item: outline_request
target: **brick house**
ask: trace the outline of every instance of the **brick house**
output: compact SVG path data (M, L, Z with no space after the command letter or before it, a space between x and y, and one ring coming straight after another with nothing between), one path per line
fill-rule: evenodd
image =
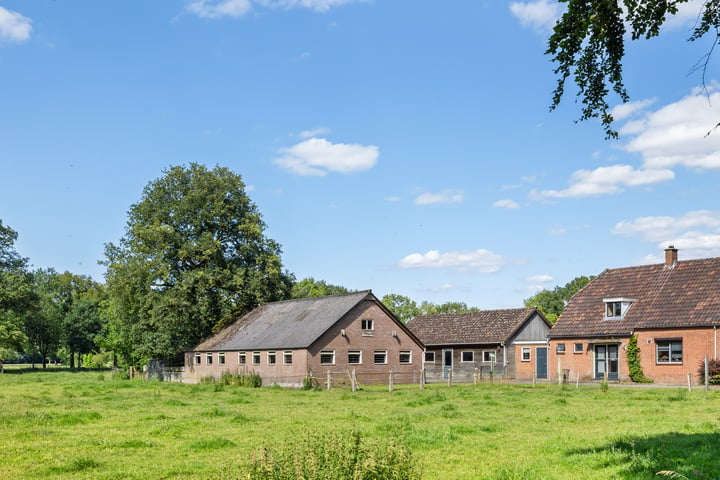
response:
M425 315L416 317L408 323L408 328L425 344L424 365L427 381L440 381L448 376L448 371L452 369L453 378L458 381L472 381L475 372L483 378L491 377L524 380L535 378L547 378L547 338L551 325L536 308L519 308L517 309L489 310L460 314Z
M718 327L720 323L720 258L678 261L678 250L671 246L665 250L665 263L606 270L573 296L549 334L551 376L566 374L570 379L597 380L606 377L610 380L629 381L629 369L626 356L628 341L636 334L640 353L640 362L645 376L659 383L685 383L689 372L696 381L698 368L706 354L712 359L718 356Z
M334 383L347 383L349 373L354 369L359 383L384 383L388 381L388 374L392 370L395 383L418 381L421 367L423 346L411 332L369 290L349 294L308 298L270 303L259 306L185 354L185 379L189 382L196 382L206 377L219 378L224 372L237 373L259 373L265 385L300 386L306 377L312 377L324 384L329 370Z

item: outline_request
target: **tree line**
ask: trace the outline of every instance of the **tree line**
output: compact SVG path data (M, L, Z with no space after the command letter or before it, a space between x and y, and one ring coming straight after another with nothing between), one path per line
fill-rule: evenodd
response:
M281 246L265 234L266 226L257 207L250 199L240 176L223 167L208 168L198 164L170 168L146 186L139 201L130 207L124 234L117 242L106 244L102 263L106 269L103 284L87 276L47 269L31 269L30 262L15 250L16 232L0 220L0 362L20 359L40 362L44 367L49 360L59 360L70 366L142 365L150 358L159 358L171 363L182 363L182 353L261 303L288 299L348 293L349 289L309 277L298 281L281 263ZM449 302L439 305L424 301L419 304L404 295L390 294L382 298L383 303L403 322L422 314L461 313L478 310L461 302ZM547 311L554 314L557 305L547 305Z

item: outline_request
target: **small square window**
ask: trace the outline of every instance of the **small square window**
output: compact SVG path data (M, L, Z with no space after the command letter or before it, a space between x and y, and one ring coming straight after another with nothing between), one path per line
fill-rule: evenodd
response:
M374 323L373 319L362 319L361 322L362 335L365 336L373 336Z
M252 361L253 365L259 365L261 360L261 357L260 352L253 352L252 357Z
M320 361L321 365L334 365L335 363L335 352L333 351L321 351L320 354Z
M484 351L482 352L483 356L483 362L489 363L494 362L495 362L496 358L496 352L494 351Z
M583 353L583 343L574 343L573 346L573 353L579 354L577 353Z
M472 351L462 351L461 354L461 362L474 362L474 352Z
M424 361L427 363L434 363L435 361L435 352L425 352L424 357Z
M283 355L283 363L286 365L291 365L293 362L293 358L292 351L285 351Z
M270 365L275 365L276 363L276 352L272 351L268 352L267 353L267 364Z
M374 363L377 364L387 364L387 351L383 350L381 351L375 351L374 354Z
M213 357L212 353L207 353L206 356L206 362L209 366L210 365L213 363Z
M218 354L218 364L221 365L225 365L225 353L223 352L219 353Z
M246 352L239 352L238 355L238 364L241 365L245 365L246 363Z
M566 350L565 347L565 343L558 343L556 346L556 353L559 354L564 354Z
M614 318L622 316L622 302L618 301L611 301L606 303L606 318Z
M362 362L362 351L360 350L351 350L349 351L348 352L348 364L361 364Z
M406 351L400 351L399 354L399 363L402 364L411 364L412 362L412 351L408 350Z
M521 360L524 361L530 361L531 359L531 348L529 347L522 347L521 352Z
M201 364L201 358L202 358L200 353L196 353L195 356L195 364L197 365Z

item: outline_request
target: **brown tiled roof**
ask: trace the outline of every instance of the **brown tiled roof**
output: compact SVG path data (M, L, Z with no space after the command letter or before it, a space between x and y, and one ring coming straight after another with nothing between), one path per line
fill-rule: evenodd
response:
M483 344L507 342L532 314L536 312L536 308L521 308L517 309L490 310L459 314L446 314L417 316L406 325L427 346L439 345Z
M681 261L670 267L660 264L606 270L587 285L572 298L550 333L550 337L627 336L637 329L650 328L676 328L720 325L720 258ZM605 319L605 305L603 300L612 298L634 299L632 305L622 320Z

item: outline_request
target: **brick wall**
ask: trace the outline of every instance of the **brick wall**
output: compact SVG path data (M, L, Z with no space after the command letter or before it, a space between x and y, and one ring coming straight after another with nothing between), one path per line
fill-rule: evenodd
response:
M669 330L644 330L638 332L638 345L641 351L641 363L645 376L661 383L671 383L682 384L687 383L687 374L690 373L693 383L701 381L697 375L698 369L706 354L712 359L715 355L716 347L716 332L711 328L697 328L693 329ZM659 342L671 340L681 340L683 357L681 363L670 363L658 362L656 350Z

